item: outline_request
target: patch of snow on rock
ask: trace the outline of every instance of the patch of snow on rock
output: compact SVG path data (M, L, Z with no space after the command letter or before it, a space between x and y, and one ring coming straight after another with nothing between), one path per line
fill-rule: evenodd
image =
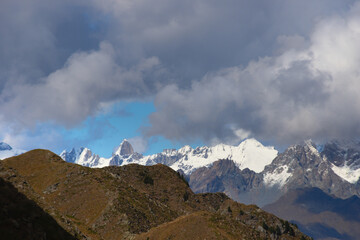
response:
M346 181L353 184L357 182L359 180L360 174L360 168L356 169L352 169L351 167L346 165L339 167L333 164L332 165L331 169L335 172L334 173Z
M264 184L271 187L276 185L276 186L280 187L284 186L287 181L291 176L292 174L288 172L288 166L284 165L284 166L279 167L273 172L269 172L264 175Z

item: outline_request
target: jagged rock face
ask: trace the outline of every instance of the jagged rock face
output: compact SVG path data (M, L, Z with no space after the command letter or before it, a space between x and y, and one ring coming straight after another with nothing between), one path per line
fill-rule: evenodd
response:
M264 181L266 185L284 187L292 188L292 186L297 185L304 185L313 184L313 181L317 181L324 177L324 175L328 174L327 170L330 168L328 162L324 161L317 150L315 145L311 142L306 142L305 144L301 144L293 146L287 149L284 153L280 154L271 164L265 167L264 173Z
M280 154L260 173L256 173L247 169L241 170L231 161L222 160L214 163L212 166L201 168L192 173L189 178L191 186L195 192L201 192L205 191L214 192L224 192L237 201L248 203L254 203L262 206L277 200L283 194L292 189L308 187L316 187L322 189L325 193L334 195L340 198L346 198L355 195L360 196L360 184L353 184L345 180L333 171L333 164L325 158L317 149L315 144L311 141L307 141L302 144L295 145L288 148L284 153Z
M60 154L62 158L67 160L67 162L69 162L74 163L76 159L76 153L74 148L71 148L73 149L69 152L63 152Z
M325 192L342 198L360 194L359 187L355 185L351 184L340 177L332 171L332 166L330 162L323 158L317 150L315 145L310 142L306 142L305 144L292 146L283 153L274 159L273 163L267 166L264 171L264 181L265 185L278 185L284 193L290 189L309 187L316 187L321 189Z
M258 186L262 180L260 175L248 169L241 170L237 167L233 161L229 160L220 160L216 162L209 168L204 167L197 170L189 176L189 183L194 192L200 193L203 192L223 192L235 200L239 200L239 194L249 190L255 186Z
M11 150L12 150L12 147L9 145L3 142L0 142L0 151Z
M130 155L134 153L134 151L132 145L126 140L124 140L120 146L120 150L119 152L121 156Z
M325 144L324 148L323 155L327 157L327 159L335 165L338 166L340 166L344 164L346 154L346 150L339 147L339 145L334 142L330 143Z
M194 192L200 193L203 192L223 192L235 200L247 204L255 204L262 206L274 201L281 195L277 188L271 187L265 188L263 181L263 177L262 173L257 173L248 169L240 170L232 160L219 160L209 167L205 167L195 170L189 177L189 183Z
M66 161L72 163L76 163L77 157L83 152L84 148L80 148L78 151L73 148L72 149L70 152L64 151L60 154L61 158L66 159Z
M121 166L123 162L123 158L122 160L118 155L114 155L111 159L109 163L109 166Z
M310 187L316 187L324 191L325 193L333 195L340 198L346 198L355 195L360 196L360 186L357 184L352 184L341 177L334 172L332 163L322 156L316 148L314 143L308 141L303 144L296 145L291 147L274 159L273 163L267 166L264 171L264 181L265 185L277 185L280 189L282 193L284 193L291 189ZM281 168L283 168L283 172L281 172Z
M349 166L360 166L360 143L353 141L332 141L324 145L324 150L322 151L322 155L326 157L330 162L339 167L346 165Z

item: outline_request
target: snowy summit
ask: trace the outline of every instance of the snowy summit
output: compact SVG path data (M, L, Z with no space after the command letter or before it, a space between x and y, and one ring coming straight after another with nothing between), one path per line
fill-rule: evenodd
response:
M16 149L12 148L11 146L6 143L2 142L0 142L0 160L14 156L18 155L25 152L24 150Z
M125 139L114 152L111 158L102 158L94 154L88 148L81 148L77 151L74 149L69 152L63 151L60 156L66 161L73 162L84 166L95 167L103 167L113 165L125 165L131 163L135 163L143 165L153 165L159 163L167 165L176 170L182 170L185 174L189 174L199 168L212 165L216 160L225 159L233 160L237 166L241 169L249 168L255 172L259 172L263 171L265 166L271 163L278 153L273 147L264 146L255 139L248 139L242 142L237 146L233 146L221 144L211 147L204 146L193 149L189 146L184 146L178 150L172 149L167 149L160 153L147 156L143 156L135 152L129 142Z

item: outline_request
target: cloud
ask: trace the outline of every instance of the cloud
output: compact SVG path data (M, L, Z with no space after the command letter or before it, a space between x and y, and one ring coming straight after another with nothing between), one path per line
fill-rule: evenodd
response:
M18 2L20 1L3 0L0 4L0 33L1 37L0 42L0 92L8 85L24 83L36 83L43 77L54 71L63 65L67 58L76 51L81 50L89 50L98 46L99 40L97 37L100 32L91 29L85 15L92 11L80 3L84 1L75 2L66 0L59 2L50 3L44 0L33 0Z
M146 152L146 151L148 148L148 140L146 138L139 136L134 137L129 139L128 140L132 146L135 152L142 153Z
M67 61L64 67L52 73L37 84L29 84L15 85L0 96L0 112L8 113L2 117L6 120L18 122L26 126L30 126L34 124L38 121L51 121L68 126L72 126L84 120L88 116L94 115L100 109L100 105L104 103L119 100L135 98L142 98L152 92L156 86L144 81L145 76L150 76L152 72L157 70L159 66L159 62L157 58L151 58L145 59L130 69L126 69L118 65L111 44L104 42L100 44L99 50L87 52L79 52L72 55Z
M175 84L182 88L190 87L191 83L209 72L213 72L225 67L245 65L252 59L271 54L284 39L277 36L307 35L318 17L347 9L352 0L327 0L298 2L278 0L270 2L265 0L258 2L246 0L237 1L231 0L221 3L217 1L197 0L174 1L156 0L151 2L143 0L121 0L63 1L51 4L44 0L33 0L23 3L7 0L0 2L0 35L0 99L0 103L8 105L1 108L2 117L19 120L25 115L22 123L52 121L70 126L80 122L98 110L98 102L114 102L125 99L130 100L148 93L155 94L157 89L165 84ZM141 66L147 69L155 61L160 62L164 71L155 75L152 71L141 71ZM287 39L288 44L299 44L300 39ZM116 90L110 91L108 84L113 84ZM92 92L91 86L99 88L99 92ZM128 89L120 91L119 86L124 85ZM130 77L138 78L134 80L123 80ZM97 49L102 42L104 47ZM119 76L118 82L113 80ZM28 109L35 113L30 114Z
M39 124L50 123L71 128L78 125L90 116L95 115L119 101L129 101L155 97L159 112L151 116L152 127L147 133L151 135L162 134L170 139L189 139L193 137L229 142L237 141L250 133L265 137L274 133L261 130L266 127L273 127L276 115L265 111L261 102L268 101L264 105L281 113L291 112L284 124L296 124L296 114L289 110L295 105L302 114L298 116L306 119L312 99L320 105L330 100L341 107L341 101L336 102L332 96L333 88L348 87L328 84L336 77L328 68L336 69L347 63L348 59L344 59L339 63L333 62L327 51L324 37L327 33L326 22L319 23L316 31L310 36L313 25L326 16L340 13L339 17L333 17L334 24L342 24L337 18L347 21L343 16L354 0L287 1L283 0L266 1L230 0L223 2L212 0L189 0L179 1L157 0L152 1L138 0L66 0L53 3L43 0L31 0L23 2L4 0L0 2L0 104L0 120L2 125L12 127L11 134L33 128ZM273 97L267 93L263 97L258 91L274 91ZM286 83L286 78L294 78L293 83ZM209 108L209 102L215 105L211 112ZM303 88L304 94L298 93L297 88ZM344 36L342 41L355 40ZM350 56L357 53L348 48ZM282 106L284 99L289 102ZM315 84L311 89L307 84ZM254 128L255 123L261 127ZM314 55L308 56L311 51Z
M45 125L37 126L32 129L23 129L13 128L1 121L0 126L0 130L2 134L2 138L1 141L6 142L14 148L26 150L36 149L40 148L47 149L54 151L58 150L56 147L65 148L67 144L58 129L53 126L49 125Z
M278 56L266 57L251 62L245 67L240 66L223 69L207 75L198 82L193 82L190 89L182 89L175 85L167 86L160 91L156 98L155 103L157 111L150 116L151 127L145 132L149 135L163 135L170 139L187 141L191 139L198 138L208 142L218 139L225 141L239 141L238 131L249 131L251 135L263 140L290 143L309 138L320 140L337 137L355 137L360 135L360 98L358 92L360 85L360 74L358 66L360 66L360 48L358 44L360 40L360 4L355 4L347 16L336 15L319 21L309 38L309 43L304 45L297 36L285 38L302 44L287 45L287 50Z
M271 1L227 0L223 2L203 0L185 0L180 2L176 1L161 0L151 1L142 0L128 1L103 0L94 2L97 7L112 15L117 29L122 30L110 32L111 38L117 38L117 44L122 47L122 54L128 59L133 59L144 55L157 56L167 69L171 69L174 77L178 78L176 83L181 87L188 87L192 80L199 79L209 71L215 71L221 68L248 64L249 60L256 59L261 56L272 55L278 45L277 36L307 36L318 19L328 15L347 10L349 5L355 1L349 0L291 1L277 0Z

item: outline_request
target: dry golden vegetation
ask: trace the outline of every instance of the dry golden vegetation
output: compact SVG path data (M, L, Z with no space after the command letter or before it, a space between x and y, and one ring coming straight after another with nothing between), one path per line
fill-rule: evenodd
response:
M10 158L0 162L0 176L5 182L10 183L22 194L35 203L45 212L49 214L61 227L77 239L216 239L311 239L304 235L294 226L252 205L247 206L230 200L227 196L221 193L209 194L194 194L181 176L167 166L161 165L150 166L130 165L119 167L108 167L101 169L93 169L65 162L55 154L46 150L34 150L19 156ZM48 240L51 234L47 232Z

